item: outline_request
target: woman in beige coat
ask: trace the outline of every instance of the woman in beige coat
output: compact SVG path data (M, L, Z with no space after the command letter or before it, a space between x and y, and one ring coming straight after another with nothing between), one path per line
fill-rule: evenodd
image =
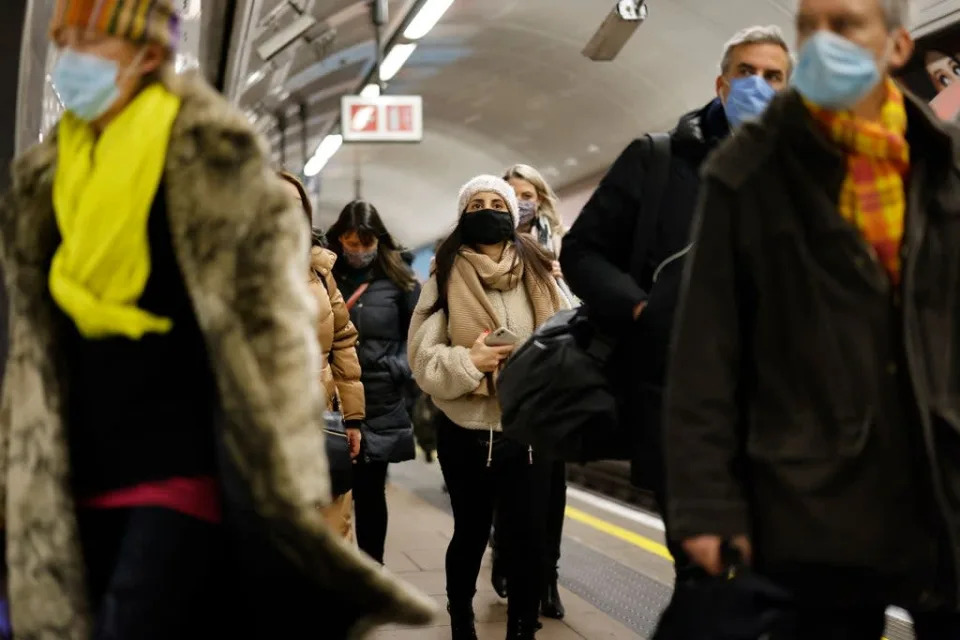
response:
M498 371L516 345L528 339L538 327L566 305L552 275L550 257L526 234L518 233L518 206L514 188L496 176L479 176L468 182L460 191L457 226L439 248L433 273L423 290L410 327L409 358L416 381L442 412L438 417L438 456L453 508L455 528L446 556L447 592L453 640L477 640L472 599L495 508L500 511L509 586L507 640L532 640L537 629L542 573L542 542L549 463L539 452L503 438L496 380ZM500 329L500 346L486 344L489 337Z
M350 456L355 459L360 453L362 423L365 417L365 402L363 385L360 381L361 369L356 350L358 333L350 318L346 303L337 286L332 270L337 258L336 254L322 246L315 235L311 249L308 282L318 306L317 334L322 356L320 382L326 392L328 411L342 411L350 446ZM347 540L353 540L352 514L353 510L352 491L334 497L333 503L322 511L331 527ZM289 194L295 205L302 208L309 223L312 223L312 205L301 182L290 173L280 172L280 177L287 182Z

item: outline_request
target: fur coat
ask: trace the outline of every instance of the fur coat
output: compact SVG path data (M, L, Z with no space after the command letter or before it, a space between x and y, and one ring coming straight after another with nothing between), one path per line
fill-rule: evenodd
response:
M325 399L317 381L321 368L316 336L316 307L306 281L309 254L308 229L269 166L265 148L244 117L195 75L169 76L163 82L183 100L171 137L163 180L174 249L206 343L217 382L223 419L219 432L223 455L249 500L249 512L293 569L335 600L349 637L359 637L378 623L425 624L432 617L434 604L337 539L328 529L315 505L329 501L329 483L321 428ZM90 636L91 620L72 494L63 408L64 384L57 316L47 285L49 266L59 238L51 198L58 151L55 133L14 162L12 191L0 203L0 252L9 295L10 347L0 412L0 513L5 531L12 623L19 640L84 640Z

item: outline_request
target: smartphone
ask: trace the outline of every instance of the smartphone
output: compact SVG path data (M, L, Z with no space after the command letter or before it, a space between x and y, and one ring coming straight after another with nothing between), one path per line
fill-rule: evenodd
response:
M503 346L510 346L515 345L518 341L518 337L508 329L504 328L500 328L487 336L483 342L488 346L494 347Z

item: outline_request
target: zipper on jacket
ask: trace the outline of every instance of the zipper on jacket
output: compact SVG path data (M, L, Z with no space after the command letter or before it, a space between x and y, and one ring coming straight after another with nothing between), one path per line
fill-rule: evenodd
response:
M916 260L908 257L904 282L903 327L905 350L914 393L921 408L921 422L923 426L925 448L930 462L930 469L936 502L940 510L940 515L945 523L950 544L951 559L953 563L955 583L960 581L960 558L957 553L958 543L956 527L950 515L949 504L943 486L943 479L939 459L936 454L935 439L930 408L926 389L921 389L918 383L919 375L912 340L908 339L910 319L914 314L911 302L913 298L912 283L914 283ZM920 225L910 250L910 254L915 254L915 248L921 246L925 232L924 226ZM917 209L916 194L911 194L910 203L915 215ZM960 602L958 595L958 585L954 583L954 607ZM907 221L917 217L907 215Z
M656 283L660 274L666 266L685 256L693 248L693 243L691 243L679 251L669 256L660 263L655 270L652 277L652 282Z

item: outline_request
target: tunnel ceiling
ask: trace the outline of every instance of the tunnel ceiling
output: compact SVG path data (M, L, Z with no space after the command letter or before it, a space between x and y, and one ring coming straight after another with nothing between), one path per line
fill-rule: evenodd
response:
M421 144L344 145L320 175L319 213L325 226L352 197L359 177L362 195L379 207L392 231L411 247L431 242L454 223L457 188L475 173L496 172L517 161L540 167L558 188L605 169L629 140L645 132L671 127L679 115L711 100L722 45L736 30L751 24L780 24L792 42L792 0L648 0L651 14L614 62L592 62L579 53L615 3L611 0L457 0L389 85L387 94L422 94L425 113L425 137ZM246 13L236 18L226 89L271 140L279 158L278 116L287 119L286 164L297 171L304 163L300 142L299 105L305 105L310 154L336 121L341 94L357 92L373 64L374 36L367 0L249 0ZM261 43L298 18L298 7L318 21L296 44L264 63L255 50ZM415 0L391 0L389 34L397 30L405 14L414 8Z

